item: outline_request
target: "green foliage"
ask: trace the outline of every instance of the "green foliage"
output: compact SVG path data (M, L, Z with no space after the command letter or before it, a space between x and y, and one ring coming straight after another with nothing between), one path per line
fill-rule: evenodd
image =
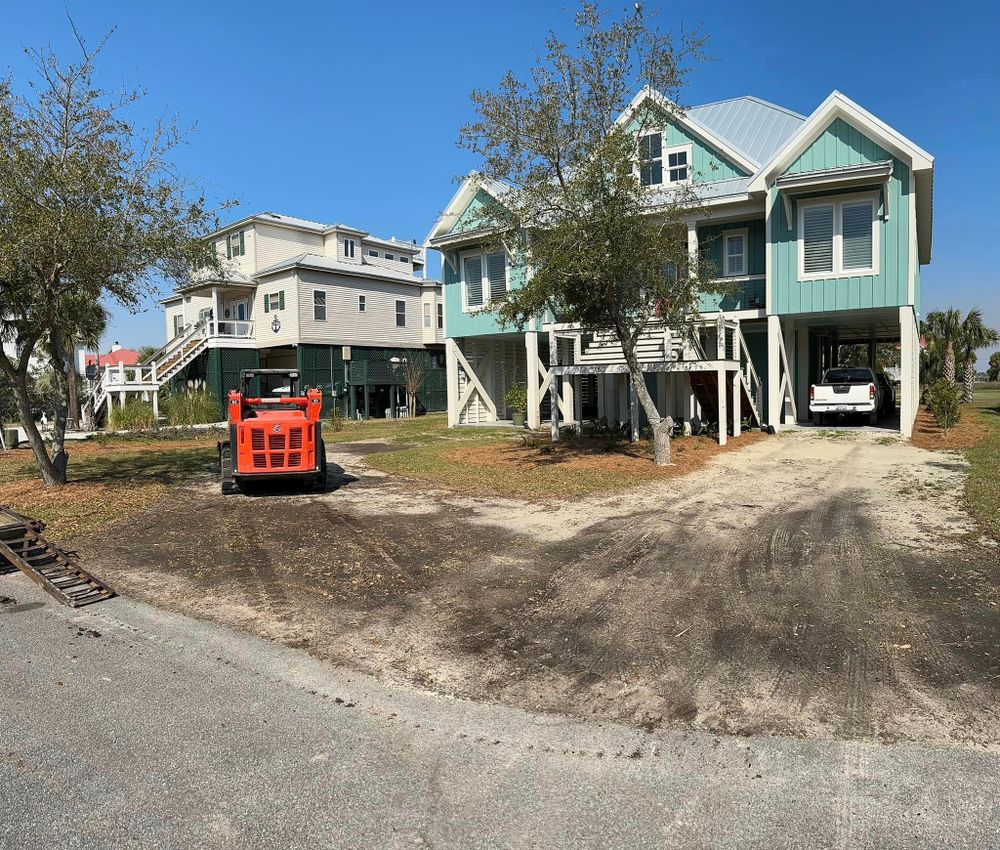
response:
M341 405L335 402L333 405L329 418L330 426L333 432L339 432L343 431L345 418L343 409Z
M839 347L838 364L845 367L855 367L864 368L869 366L868 349L868 343L859 344L844 344ZM900 359L899 343L888 342L878 342L875 347L875 361L874 368L879 372L883 372L887 369L899 365Z
M515 382L510 386L505 394L505 404L508 409L514 411L525 411L527 408L527 388L526 384L519 382Z
M138 431L151 430L155 425L152 404L136 399L127 400L124 406L113 404L111 408L109 420L109 428L114 431Z
M987 374L987 380L993 382L1000 381L1000 351L994 353L990 356Z
M165 394L161 407L169 426L190 426L200 424L217 423L220 419L220 404L214 394L207 390L190 390L185 392Z
M144 345L139 348L136 353L138 354L139 363L145 364L149 362L153 355L157 353L160 349L158 347L150 345Z
M928 389L926 397L927 405L939 427L946 431L959 422L961 407L961 388L943 378L937 381Z

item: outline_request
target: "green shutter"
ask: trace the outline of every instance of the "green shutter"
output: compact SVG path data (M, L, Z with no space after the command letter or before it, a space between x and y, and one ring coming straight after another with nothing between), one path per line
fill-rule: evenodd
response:
M228 234L225 238L226 246L226 251L227 259L232 259L231 249L231 245L230 240Z
M278 293L279 305L278 309L283 310L285 309L284 291L283 290Z
M241 257L245 255L244 232L242 229L239 233L240 253Z
M269 294L264 294L264 312L266 313L270 312L270 298Z

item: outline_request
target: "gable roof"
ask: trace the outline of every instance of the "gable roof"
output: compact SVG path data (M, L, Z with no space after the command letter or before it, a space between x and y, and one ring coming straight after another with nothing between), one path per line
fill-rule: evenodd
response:
M713 103L689 107L686 111L687 117L744 153L753 160L757 167L770 159L778 151L806 120L805 116L752 96L743 96Z
M432 242L442 240L450 233L478 192L482 190L496 199L500 198L509 191L510 187L472 170L462 181L459 187L435 222L424 241L425 247L430 247Z

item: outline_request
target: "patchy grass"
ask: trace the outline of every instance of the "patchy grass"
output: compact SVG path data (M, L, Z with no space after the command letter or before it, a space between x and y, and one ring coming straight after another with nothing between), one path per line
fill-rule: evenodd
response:
M967 504L986 532L995 538L1000 540L1000 389L979 389L971 410L983 430L983 437L965 452L970 465L965 491Z
M653 464L651 442L612 444L605 438L567 438L553 445L546 436L504 428L447 430L445 417L429 416L410 420L352 423L336 434L334 442L350 442L369 438L407 445L402 450L367 456L366 462L373 468L408 479L463 492L530 499L579 496L624 490L643 483L679 476L701 468L719 453L744 447L765 437L758 432L748 433L722 447L708 437L679 438L672 441L673 465L659 468Z
M10 505L15 511L44 520L54 538L65 540L95 531L137 515L161 498L172 488L183 484L200 474L210 474L215 471L217 434L200 432L165 436L104 437L90 441L70 444L69 481L65 487L43 487L30 448L0 453L0 504Z

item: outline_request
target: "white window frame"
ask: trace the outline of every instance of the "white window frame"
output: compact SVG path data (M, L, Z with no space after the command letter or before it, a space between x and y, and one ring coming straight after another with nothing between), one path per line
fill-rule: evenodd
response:
M817 198L797 202L797 280L803 281L870 276L877 276L880 272L880 243L879 192L862 192ZM842 211L844 205L868 200L872 206L872 266L866 269L843 269ZM810 207L833 206L833 267L831 272L806 273L804 266L804 211Z
M748 259L748 228L727 230L723 232L722 273L722 277L731 278L741 278L749 276ZM738 237L742 238L743 242L743 271L739 273L730 274L728 266L728 246L730 239Z
M395 299L394 309L395 321L395 327L399 328L403 328L407 327L407 320L406 299ZM403 321L401 325L399 321L400 314L399 305L403 305L402 315Z
M444 306L442 301L438 299L436 306L437 325L436 326L438 330L443 330L444 326Z
M410 263L410 257L406 255L400 255L398 259L399 259L400 262L408 264Z
M395 261L395 255L389 252L385 252L384 255L384 259L391 261Z
M431 304L425 301L422 305L422 325L423 329L433 329L432 318L432 313Z
M354 259L356 258L356 240L345 236L343 244L344 256L345 258Z
M662 185L666 186L675 185L686 185L691 183L693 163L692 164L693 148L693 144L687 143L663 148L663 169L664 181ZM670 181L670 174L669 155L678 153L686 153L686 176L683 180Z
M367 313L367 302L365 294L358 294L358 313Z
M374 258L379 258L380 254L378 250L369 248L367 251L367 256Z
M230 233L227 237L227 245L229 252L229 257L232 259L240 257L245 255L245 249L241 251L241 241L244 241L244 249L245 247L245 240L240 240L244 231L240 230Z
M313 296L313 320L319 322L326 322L328 317L327 291L323 289L316 289L314 288L312 292ZM323 310L323 318L321 319L316 316L316 311L318 306L322 306ZM318 305L316 301L317 294L323 295L323 305Z
M492 302L488 274L487 258L490 254L499 252L488 252L481 250L469 250L459 253L459 264L462 299L462 310L466 313L475 313L487 309ZM465 258L477 255L481 258L483 301L481 305L469 306L467 296L467 283L465 277ZM505 291L509 293L511 289L510 270L510 258L504 253L505 263Z
M636 179L641 183L641 176L642 166L644 162L656 163L657 159L644 160L641 155L642 140L648 136L655 135L659 135L661 140L661 147L659 160L661 167L661 181L658 183L651 183L641 188L650 189L654 189L665 185L663 179L666 172L665 166L666 158L666 134L663 129L657 128L651 128L641 133L637 136L636 143L638 151L636 167Z

